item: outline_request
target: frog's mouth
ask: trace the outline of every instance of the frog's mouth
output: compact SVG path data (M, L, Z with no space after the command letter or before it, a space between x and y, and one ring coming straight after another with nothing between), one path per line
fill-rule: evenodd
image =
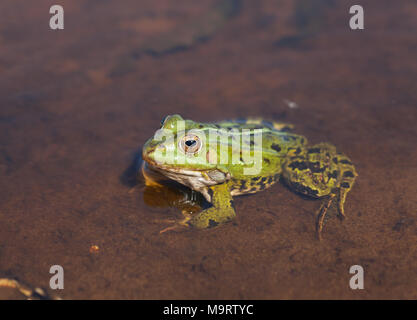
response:
M209 202L211 202L211 197L207 191L207 187L219 183L209 178L208 174L203 174L203 171L191 170L187 170L180 168L169 167L167 166L155 165L145 160L143 164L142 170L150 170L155 172L169 179L177 182L188 187L193 190L200 192L205 198Z
M186 169L180 167L176 167L173 165L167 165L163 163L155 161L151 155L154 153L158 145L152 145L152 139L144 144L142 155L142 159L148 164L150 168L161 173L167 172L168 173L193 177L201 177L203 171Z
M152 159L145 154L144 153L142 157L144 161L151 171L152 170L157 171L161 173L168 172L174 174L178 174L187 176L200 177L201 177L203 171L197 170L191 170L173 166L166 165L157 162Z

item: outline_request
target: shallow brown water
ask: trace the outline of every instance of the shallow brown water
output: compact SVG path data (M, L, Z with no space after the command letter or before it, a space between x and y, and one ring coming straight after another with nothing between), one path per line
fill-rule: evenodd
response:
M63 298L90 299L106 298L129 299L262 299L417 298L417 58L417 3L413 1L365 1L365 31L351 31L348 24L351 1L319 1L311 8L303 1L244 1L240 10L226 19L213 15L218 27L205 29L204 40L188 45L167 45L164 39L189 39L184 34L210 12L213 1L122 1L60 1L65 10L65 31L53 31L48 28L50 1L16 1L1 2L0 60L0 277L15 277L33 286L48 287L50 265L61 264L65 271L65 289L58 293ZM322 243L315 240L314 221L319 202L303 199L280 184L256 195L236 198L237 219L232 223L205 231L193 230L160 234L161 226L155 220L181 217L177 209L145 203L142 181L133 189L128 177L135 154L158 127L161 119L172 112L200 122L247 116L259 116L296 124L296 131L308 137L311 143L325 141L333 143L353 160L359 173L356 184L350 193L345 207L348 219L341 224L336 218L327 224ZM360 264L365 268L365 291L349 289L349 266ZM296 102L299 108L289 108L285 100ZM98 252L89 252L92 245L99 246Z

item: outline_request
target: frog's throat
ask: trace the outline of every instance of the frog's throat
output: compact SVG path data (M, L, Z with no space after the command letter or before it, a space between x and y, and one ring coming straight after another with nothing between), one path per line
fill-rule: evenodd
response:
M169 179L176 181L190 188L203 194L207 201L211 202L211 198L207 191L207 187L215 185L226 181L230 179L230 175L222 173L219 171L213 171L211 172L195 170L188 170L180 168L165 166L146 161L146 168L155 171L161 174Z

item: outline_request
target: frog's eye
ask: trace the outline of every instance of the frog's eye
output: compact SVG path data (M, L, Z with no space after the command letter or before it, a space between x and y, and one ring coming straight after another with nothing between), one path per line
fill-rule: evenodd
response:
M199 137L195 135L185 135L179 142L179 147L184 153L189 154L194 154L201 150L202 145L201 141Z

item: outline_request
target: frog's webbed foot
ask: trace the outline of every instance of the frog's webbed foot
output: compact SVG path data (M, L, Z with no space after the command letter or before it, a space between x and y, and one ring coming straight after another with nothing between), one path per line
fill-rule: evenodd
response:
M165 228L160 231L159 234L166 233L164 232L178 230L182 229L187 228L189 227L188 222L191 218L192 215L185 210L183 210L182 213L184 217L183 219L179 220L168 219L162 220L156 220L156 222L163 223L168 223L172 224L172 225Z
M337 215L339 219L343 221L346 217L344 210L344 204L348 190L342 187L337 189L332 193L328 196L324 198L320 207L317 213L316 231L318 240L322 240L322 231L324 226L329 219L332 215L330 210L329 209L333 204L337 204Z
M316 229L316 233L317 237L321 242L322 239L322 232L323 228L329 217L328 210L332 203L334 199L335 195L333 194L328 197L324 199L317 213Z
M310 197L324 199L318 211L316 227L318 239L321 239L321 234L324 226L330 215L329 209L336 200L338 214L341 219L345 219L344 206L346 196L352 187L357 176L354 166L346 156L337 152L334 146L326 143L321 143L314 146L301 150L296 154L289 157L284 164L283 169L283 177L291 189Z
M227 222L231 220L235 217L235 212L229 184L225 183L208 187L208 193L211 199L212 206L209 208L202 211L196 215L192 217L187 223L192 226L200 229L214 227L220 224Z

